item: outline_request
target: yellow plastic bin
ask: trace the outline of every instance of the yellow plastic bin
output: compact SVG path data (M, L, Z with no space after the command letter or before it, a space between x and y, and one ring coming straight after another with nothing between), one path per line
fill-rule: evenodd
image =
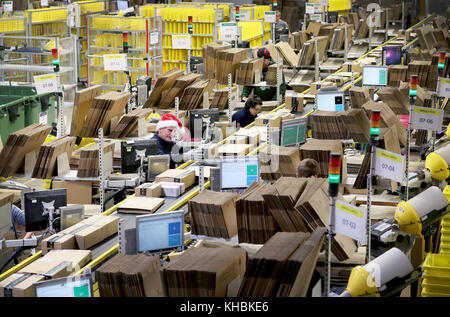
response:
M433 254L429 253L426 258L424 262L423 267L424 272L428 275L442 277L450 277L450 255L442 254Z

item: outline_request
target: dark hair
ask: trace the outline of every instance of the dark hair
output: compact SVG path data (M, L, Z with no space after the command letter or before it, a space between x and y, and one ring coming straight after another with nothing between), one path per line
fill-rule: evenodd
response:
M307 178L313 176L318 176L319 174L320 169L319 165L317 161L313 159L305 159L300 162L297 172L298 176L299 177L303 177Z
M250 98L248 98L245 104L245 109L254 108L258 105L262 105L263 104L261 99L257 96Z
M270 53L270 51L266 48L259 48L257 52L257 57L260 58L264 57L265 59L269 59L271 58Z

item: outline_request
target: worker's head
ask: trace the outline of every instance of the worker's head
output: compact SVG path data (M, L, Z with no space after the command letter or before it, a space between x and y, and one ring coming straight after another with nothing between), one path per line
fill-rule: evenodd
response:
M281 18L281 12L278 10L276 10L276 23L278 23Z
M259 58L263 58L263 64L264 68L267 68L270 64L271 56L269 50L266 48L259 48L257 52L257 57Z
M313 159L305 159L300 162L300 163L297 170L297 177L307 178L312 177L318 177L320 169L317 161Z
M166 141L172 141L174 137L176 132L178 132L180 136L183 136L184 132L184 130L182 124L175 115L169 113L165 113L161 118L157 125L156 129L159 137Z
M255 96L255 97L247 99L246 103L245 104L245 108L253 115L257 115L262 109L262 101L259 97Z

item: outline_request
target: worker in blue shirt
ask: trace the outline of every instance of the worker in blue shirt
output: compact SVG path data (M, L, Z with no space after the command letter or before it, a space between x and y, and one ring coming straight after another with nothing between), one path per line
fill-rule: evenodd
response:
M262 110L262 100L258 97L248 98L245 104L245 107L234 113L232 117L232 121L236 121L239 125L240 127L244 127L250 124L255 121L256 118L258 113Z
M13 204L11 208L11 217L14 228L15 227L16 223L24 227L25 227L26 224L24 211L17 207ZM32 235L32 232L27 232L23 239L30 239Z

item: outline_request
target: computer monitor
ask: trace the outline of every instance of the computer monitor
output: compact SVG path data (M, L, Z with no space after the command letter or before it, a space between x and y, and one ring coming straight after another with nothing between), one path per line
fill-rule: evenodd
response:
M142 156L145 158L151 155L156 155L158 150L157 143L157 139L138 139L140 140L124 141L121 142L121 168L122 174L131 173L136 173L141 165L141 161L140 157Z
M192 139L202 139L205 137L204 134L206 130L206 124L204 120L206 118L210 118L210 123L219 121L219 116L220 114L218 109L198 109L189 111L189 126Z
M402 53L402 49L401 46L384 46L383 48L383 52L385 60L385 65L396 65L401 64Z
M148 157L147 182L152 182L155 180L156 176L164 172L169 169L170 165L170 155L153 155Z
M316 95L317 101L317 108L318 110L329 111L345 111L344 102L344 93L343 91L339 91L335 90L337 91L318 91Z
M220 174L221 182L221 189L239 189L246 188L251 185L254 181L258 181L260 172L259 167L259 156L249 156L245 157L223 157L220 162L221 176Z
M118 11L123 10L129 9L128 8L129 6L128 1L129 0L117 0L117 9Z
M295 145L304 143L306 141L307 133L307 118L296 118L282 121L281 128L281 135L280 146L286 146Z
M386 66L363 66L363 81L362 85L364 86L373 87L382 87L387 86L388 71L388 67Z
M136 216L136 243L138 252L160 253L178 250L182 250L184 241L184 211L174 211L172 212L167 212L141 216Z
M84 219L84 206L82 205L74 205L70 206L60 207L60 216L61 220L60 229L64 230L76 224Z
M90 275L83 275L77 276L66 277L48 280L34 283L35 293L36 297L93 297L92 282Z
M55 212L59 208L67 205L67 193L66 189L55 189L53 190L36 191L24 193L24 203L25 223L26 231L38 231L45 230L48 226L49 218L48 213L45 213L45 207L53 207Z

